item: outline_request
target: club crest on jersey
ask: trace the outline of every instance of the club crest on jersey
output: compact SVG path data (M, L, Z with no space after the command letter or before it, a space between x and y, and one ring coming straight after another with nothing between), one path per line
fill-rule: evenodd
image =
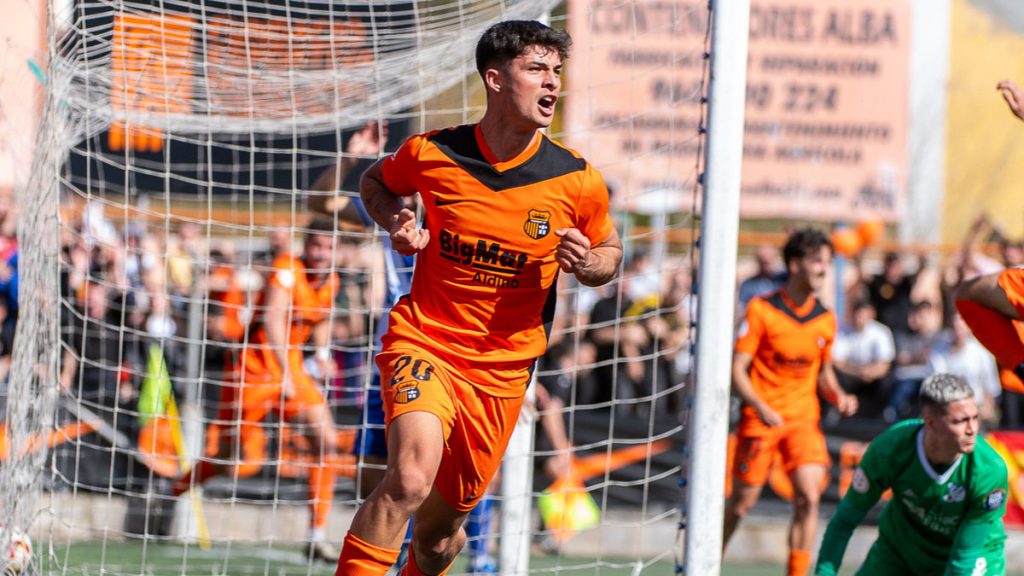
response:
M989 494L986 498L983 506L985 510L990 511L996 510L998 508L1003 504L1006 494L1006 490L1002 489L997 489L989 493Z
M863 470L859 466L855 471L851 483L851 488L856 492L860 494L865 494L870 488L870 482Z
M399 404L407 404L415 400L420 397L420 393L417 382L405 382L397 385L395 391L395 402Z
M964 486L952 482L947 485L947 492L943 497L943 501L949 503L958 503L963 501L966 496L966 490Z
M547 236L550 230L550 221L551 213L547 211L534 210L530 209L528 215L528 217L524 226L524 230L527 235L534 239L539 239Z

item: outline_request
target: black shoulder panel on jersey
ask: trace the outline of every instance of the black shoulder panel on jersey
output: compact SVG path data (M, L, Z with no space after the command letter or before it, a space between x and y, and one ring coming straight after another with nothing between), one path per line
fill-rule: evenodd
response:
M811 311L805 316L798 316L795 311L788 307L783 299L781 291L777 291L766 298L766 302L775 308L781 311L799 323L806 323L828 312L828 309L823 306L816 298L815 304Z
M584 169L586 165L585 160L575 157L567 150L553 143L546 136L541 135L542 141L536 153L521 165L504 172L497 171L485 158L476 141L474 125L464 125L454 128L440 131L428 138L439 150L459 166L487 187L496 192L529 185L552 179Z

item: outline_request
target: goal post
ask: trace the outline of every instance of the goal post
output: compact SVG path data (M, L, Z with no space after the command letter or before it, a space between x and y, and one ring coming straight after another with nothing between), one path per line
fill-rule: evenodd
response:
M706 168L703 177L703 210L701 224L701 281L705 288L701 291L698 312L699 334L696 353L697 362L689 436L690 455L686 513L685 564L687 576L720 574L723 520L721 504L724 500L732 352L735 300L731 287L736 285L736 261L739 215L740 177L742 160L750 7L749 0L712 2L712 39Z

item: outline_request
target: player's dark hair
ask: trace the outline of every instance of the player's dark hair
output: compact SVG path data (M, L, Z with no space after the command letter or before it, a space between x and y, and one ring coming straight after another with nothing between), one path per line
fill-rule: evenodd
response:
M334 234L336 231L336 226L334 220L331 218L323 216L315 216L305 228L305 237L308 238L313 235L321 235Z
M834 248L828 237L821 231L817 229L809 227L805 227L796 230L790 234L783 248L782 254L784 263L787 267L792 260L799 259L819 250L824 246L828 247L829 251L834 253Z
M557 51L562 61L568 58L572 40L566 31L554 29L537 21L519 20L497 22L485 31L478 42L476 49L476 66L482 78L488 68L506 64L524 53L530 46L541 46Z
M918 395L919 405L922 411L929 409L944 411L946 406L950 403L969 398L974 398L974 392L965 379L957 375L945 373L940 373L927 377L922 384Z

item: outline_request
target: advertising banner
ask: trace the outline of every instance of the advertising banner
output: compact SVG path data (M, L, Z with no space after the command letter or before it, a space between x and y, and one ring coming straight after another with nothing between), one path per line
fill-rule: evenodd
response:
M904 210L907 172L907 114L910 18L909 0L880 3L870 0L752 0L741 211L748 218L798 218L852 221L868 217L896 221ZM630 3L571 0L569 26L575 48L567 68L566 142L594 162L617 192L619 206L635 210L649 194L676 194L673 210L688 209L701 150L700 128L706 123L701 97L706 74L704 51L708 47L706 2L649 0Z

